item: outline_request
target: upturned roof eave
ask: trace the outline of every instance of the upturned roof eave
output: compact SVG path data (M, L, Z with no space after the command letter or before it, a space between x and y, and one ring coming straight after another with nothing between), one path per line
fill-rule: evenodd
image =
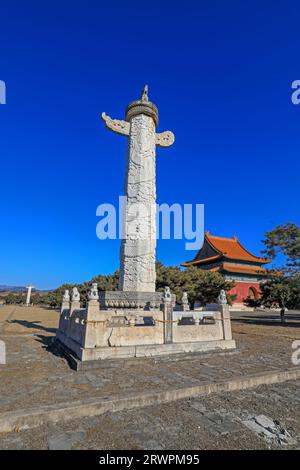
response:
M228 241L228 239L221 237L215 237L206 232L202 246L193 260L181 263L181 267L182 266L186 267L200 264L205 265L205 263L210 263L211 261L224 260L239 262L247 262L261 265L270 263L273 260L266 258L258 257L254 255L245 248L240 242L235 235L234 239L231 241L236 243L244 253L244 257L233 257L228 256L226 251L222 251L215 246L213 238L216 238L221 240ZM216 254L216 256L201 259L201 253L204 248L206 242L213 250Z

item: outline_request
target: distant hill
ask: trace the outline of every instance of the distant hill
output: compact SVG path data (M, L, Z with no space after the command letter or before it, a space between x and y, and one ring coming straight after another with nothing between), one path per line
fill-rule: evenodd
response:
M16 286L0 285L0 292L17 292L15 293L22 292L27 292L27 290L26 286ZM37 289L33 288L32 291L32 293L37 293L41 292L44 293L51 292L55 289Z
M0 285L0 292L7 292L11 291L16 292L23 292L27 290L25 286L14 286Z

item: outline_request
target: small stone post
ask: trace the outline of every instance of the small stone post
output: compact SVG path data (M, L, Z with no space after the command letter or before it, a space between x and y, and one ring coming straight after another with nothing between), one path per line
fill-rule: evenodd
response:
M70 316L74 310L76 310L80 309L80 295L78 290L77 287L73 287L72 292L72 297L70 311Z
M169 287L165 287L164 291L163 302L163 310L164 316L163 314L164 322L164 342L165 344L169 344L173 342L173 327L172 323L173 319L173 309L172 296Z
M66 310L69 310L70 308L70 296L69 291L70 290L66 289L64 294L63 297L61 308L61 313Z
M93 316L98 313L99 313L99 296L98 292L97 283L93 283L90 291L88 295L88 301L87 312L89 319L91 316L92 315Z
M230 317L229 306L227 303L227 299L225 291L222 289L217 300L219 305L219 310L221 314L221 318L223 329L224 340L231 340L232 338L231 324Z
M84 343L87 348L95 347L97 343L97 328L95 322L100 320L99 309L99 297L97 283L93 283L90 291L88 295L88 301L85 318L86 325L84 334L85 338Z
M190 305L189 305L187 292L184 292L182 298L182 311L190 311Z
M61 308L61 313L59 321L59 330L65 333L66 335L68 325L68 321L70 313L70 296L69 291L67 288L64 293Z

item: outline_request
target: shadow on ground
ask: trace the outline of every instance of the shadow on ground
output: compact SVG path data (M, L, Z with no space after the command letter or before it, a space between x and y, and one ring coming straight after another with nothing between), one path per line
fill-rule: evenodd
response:
M38 334L36 336L35 334L36 340L36 341L40 343L45 350L51 354L62 359L64 359L71 369L74 369L74 364L70 359L66 353L60 348L55 336L51 336Z
M281 322L280 313L271 315L262 314L242 315L236 318L233 316L231 316L232 323L240 323L256 325L261 326L278 326L285 327L300 328L300 314L287 314L285 317L285 322Z
M56 333L57 328L46 327L40 324L42 322L38 321L33 322L31 321L23 320L13 319L15 320L11 320L7 321L7 323L14 324L18 324L26 328L33 329L35 329L43 331L50 333Z

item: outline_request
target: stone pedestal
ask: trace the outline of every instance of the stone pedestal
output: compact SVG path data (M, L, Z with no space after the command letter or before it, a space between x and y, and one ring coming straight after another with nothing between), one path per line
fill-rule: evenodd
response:
M72 316L73 311L81 309L80 308L80 301L72 301L70 307L70 313Z
M157 308L160 308L163 301L163 293L159 292L148 292L126 291L103 291L99 293L99 297L100 307L103 309L119 308L124 309L134 309L149 310Z

